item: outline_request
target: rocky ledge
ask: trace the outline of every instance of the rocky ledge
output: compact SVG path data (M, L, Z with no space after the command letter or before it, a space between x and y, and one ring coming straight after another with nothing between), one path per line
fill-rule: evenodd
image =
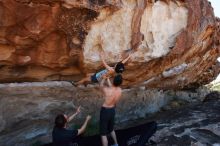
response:
M158 129L152 138L153 140L157 142L157 146L220 146L220 112L219 114L220 108L220 94L216 92L208 95L206 99L202 102L198 102L191 104L186 105L181 107L166 111L161 111L155 115L151 116L144 120L135 121L139 124L149 121L153 120L157 121L158 125ZM134 121L131 123L135 123Z

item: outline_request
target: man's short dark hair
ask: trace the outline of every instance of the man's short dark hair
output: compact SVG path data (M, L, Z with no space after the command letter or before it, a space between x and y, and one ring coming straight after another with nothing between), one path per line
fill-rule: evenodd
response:
M55 127L59 128L63 128L65 125L67 121L66 117L62 114L61 114L57 115L57 117L55 119Z
M122 80L122 76L123 75L119 74L115 76L113 81L113 85L116 86L120 86L122 84L123 78Z
M122 73L125 69L124 64L122 62L118 62L115 67L115 72L118 73Z

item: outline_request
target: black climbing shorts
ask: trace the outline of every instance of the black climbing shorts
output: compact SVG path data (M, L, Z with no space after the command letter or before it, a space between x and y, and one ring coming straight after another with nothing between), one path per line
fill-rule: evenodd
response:
M100 130L100 135L103 136L104 136L112 132L114 128L114 122L115 114L115 110L114 106L113 108L110 108L102 107L100 113L100 126L99 124L100 128L99 126Z
M91 82L96 83L98 83L98 81L96 77L96 73L92 75L91 78Z

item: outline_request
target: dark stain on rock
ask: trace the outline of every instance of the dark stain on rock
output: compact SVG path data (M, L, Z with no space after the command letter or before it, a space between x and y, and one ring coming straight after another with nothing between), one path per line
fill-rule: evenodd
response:
M104 5L106 2L106 0L89 0L91 4L96 5Z
M85 35L86 36L89 29L89 24L100 14L92 10L84 8L77 8L69 9L63 8L61 14L59 15L57 27L64 32L65 32L66 36L71 38L67 38L67 40L73 40L71 39L75 36L73 35L79 34L77 35L81 42L85 39ZM70 42L67 43L70 44Z
M104 5L106 1L107 0L98 0L98 4L100 5Z
M28 68L27 66L14 66L10 68L10 73L17 77L19 77L26 73L26 72Z

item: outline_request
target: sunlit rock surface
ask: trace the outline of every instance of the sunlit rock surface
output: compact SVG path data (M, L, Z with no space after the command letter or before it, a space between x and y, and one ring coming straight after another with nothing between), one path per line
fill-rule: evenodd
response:
M83 0L79 1L69 0L58 1L46 0L0 0L0 82L48 81L51 80L71 80L78 81L87 73L95 72L103 68L100 60L99 53L102 49L105 53L107 62L112 65L121 60L126 54L127 50L133 49L134 53L129 61L126 65L126 71L123 75L125 87L143 84L147 87L167 88L182 88L192 86L197 86L211 81L219 71L214 69L219 52L219 20L215 18L211 4L206 0L161 0L159 1L149 0ZM137 48L133 47L138 44ZM203 74L207 74L205 78Z

